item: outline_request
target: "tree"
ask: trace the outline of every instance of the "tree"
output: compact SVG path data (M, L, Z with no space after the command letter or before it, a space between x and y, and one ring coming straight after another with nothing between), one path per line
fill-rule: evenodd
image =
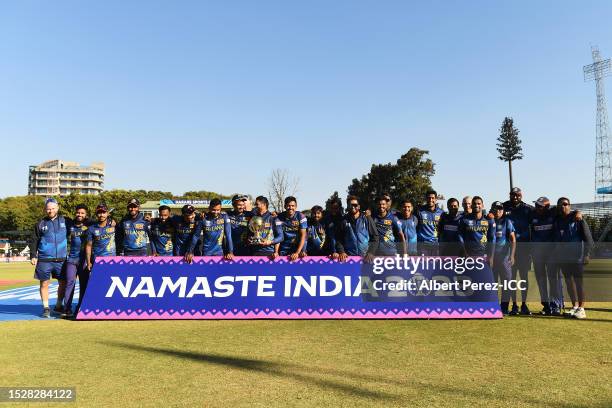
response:
M499 159L508 163L509 167L510 190L512 190L513 186L512 161L519 160L523 158L522 152L521 141L518 136L519 130L513 126L513 119L509 117L505 117L500 132L500 136L498 137L497 150L499 153Z
M419 203L427 190L431 189L431 178L435 172L432 160L424 157L430 152L416 148L412 148L400 157L395 164L390 163L384 164L373 164L369 173L358 179L354 179L348 189L349 194L359 197L362 208L373 208L377 196L385 193L389 193L395 205L402 199L409 199Z
M291 177L289 171L286 169L274 169L271 174L268 180L268 192L270 203L275 212L282 212L284 208L284 199L288 196L293 196L297 192L299 183L299 178L295 177Z

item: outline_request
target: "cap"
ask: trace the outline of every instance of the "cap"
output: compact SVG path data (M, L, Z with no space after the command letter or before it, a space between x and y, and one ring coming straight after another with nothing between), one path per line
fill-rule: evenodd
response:
M232 197L232 203L236 201L246 201L248 197L246 195L242 194L237 194Z
M543 196L541 197L539 197L534 203L538 206L544 207L545 206L550 205L550 201L547 197Z
M494 209L503 209L503 205L500 201L496 201L492 203L491 208Z
M140 203L138 199L134 198L132 198L128 203L128 207L134 205L138 206L139 208L140 204Z
M49 204L50 203L54 204L58 204L57 200L55 198L51 197L45 200L45 205Z
M181 210L182 214L191 214L195 212L195 208L191 205L187 204L183 206Z
M513 193L519 194L523 192L522 191L519 187L513 187L510 191L511 195Z
M106 204L105 204L102 203L97 206L95 211L96 213L103 212L108 212L108 209Z

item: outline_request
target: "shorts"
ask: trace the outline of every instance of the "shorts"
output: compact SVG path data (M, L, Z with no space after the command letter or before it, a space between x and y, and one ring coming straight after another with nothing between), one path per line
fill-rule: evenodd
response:
M65 280L66 278L64 266L65 261L59 262L52 262L38 261L35 270L34 274L34 278L40 281L46 281L52 278L60 280Z

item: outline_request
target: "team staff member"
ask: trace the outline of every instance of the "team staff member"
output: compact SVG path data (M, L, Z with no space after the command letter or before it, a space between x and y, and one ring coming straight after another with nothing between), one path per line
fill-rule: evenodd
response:
M232 198L232 202L233 210L228 212L228 217L230 221L231 229L231 237L235 256L246 256L250 255L247 239L248 235L248 224L253 215L253 211L246 211L246 202L248 198L246 195L234 195Z
M472 212L471 205L472 197L470 196L465 196L462 200L462 206L463 210L462 215L468 215Z
M326 234L328 238L327 247L326 251L332 254L332 259L338 260L339 255L336 249L336 239L337 231L343 221L343 209L341 200L339 199L334 199L325 206L327 207L322 222L325 228Z
M593 241L591 233L587 223L583 220L576 220L576 217L571 213L570 200L564 196L558 199L557 205L560 209L560 216L555 220L553 228L556 245L556 253L555 260L559 268L565 277L566 287L572 303L572 308L567 315L575 318L582 319L586 318L586 314L584 309L585 297L583 282L583 277L584 265L589 263L590 257L590 252L593 246Z
M322 222L323 216L323 207L316 205L311 208L311 216L308 221L307 236L306 251L302 253L302 256L308 255L313 256L321 256L330 255L328 250L329 246L327 232L325 226Z
M77 205L75 211L74 219L68 228L69 251L65 265L66 286L63 296L64 301L62 317L70 318L73 317L72 307L72 303L76 279L78 275L80 290L80 294L79 299L83 297L87 286L89 275L85 270L86 265L85 252L85 247L87 239L88 224L87 215L87 207L83 205Z
M348 256L359 256L364 257L367 262L371 261L376 254L379 244L379 238L375 223L371 216L361 213L360 203L358 197L354 196L348 196L347 203L348 213L343 217L342 221L336 228L336 250L339 261L345 261Z
M397 217L389 211L389 202L387 197L382 196L377 199L378 204L376 213L373 218L379 238L379 242L377 255L386 256L395 256L397 253L406 254L405 238L402 232L401 224Z
M159 217L153 219L150 224L150 240L151 254L154 256L172 256L174 252L173 238L175 231L175 227L171 217L171 208L165 205L163 205L158 208Z
M288 256L291 261L296 260L305 248L306 237L308 226L307 219L301 212L297 211L297 201L295 197L291 196L285 198L284 203L285 211L278 215L278 221L280 221L283 232L283 239L279 245L279 254L282 256Z
M556 211L550 208L550 200L546 197L540 197L535 203L535 209L530 220L531 238L531 252L535 274L540 294L541 302L543 306L542 315L549 315L560 316L563 308L563 293L562 280L559 271L554 262L553 252L554 240L554 234L553 227L556 216Z
M459 240L459 223L464 214L459 214L459 201L455 198L450 198L447 202L448 212L442 214L438 227L439 231L440 255L445 256L459 256L462 254L460 241Z
M225 259L230 260L233 258L233 247L231 233L231 225L227 214L221 211L221 199L215 198L210 201L208 211L200 221L201 225L203 248L203 256L224 256Z
M62 291L58 287L58 304L56 304L56 310L61 313L62 309L59 295L64 293L65 284L64 265L67 254L67 239L68 229L65 218L59 215L59 205L55 199L48 199L45 204L45 208L46 216L35 225L33 239L30 246L33 250L33 255L30 262L35 266L34 278L39 280L40 295L43 306L42 318L50 318L51 314L49 306L49 296L48 289L51 278L58 279Z
M436 203L437 197L436 191L431 190L425 193L426 204L420 207L416 213L418 220L417 232L418 248L418 252L427 256L439 256L438 226L439 222L444 211L438 207Z
M482 210L484 206L482 198L478 196L474 196L472 200L472 213L462 218L459 227L459 238L464 248L465 254L470 257L474 257L487 256L490 267L494 267L495 232L495 221L484 216Z
M278 247L283 238L282 222L278 221L268 210L269 202L267 198L263 196L257 196L256 201L257 215L263 219L263 229L256 237L253 232L249 230L249 236L248 240L251 250L253 256L267 256L273 259L279 256Z
M504 208L501 202L497 201L492 204L491 211L494 215L495 221L495 249L493 271L494 281L502 283L509 281L512 276L511 267L515 260L516 242L514 228L511 220L504 216ZM501 304L501 310L504 315L509 315L509 310L510 290L506 289L502 289Z
M192 205L186 204L181 209L182 216L175 216L171 218L174 226L174 239L173 244L174 252L174 256L182 256L187 263L191 263L194 256L201 256L197 243L200 238L202 225L196 218L195 209Z
M400 211L396 213L396 215L401 224L403 234L405 238L408 254L413 255L417 254L417 237L416 228L418 224L418 218L413 214L414 208L413 204L410 200L405 199L401 203Z
M118 223L116 231L116 237L117 247L122 255L127 256L146 256L148 251L149 243L150 224L143 216L140 212L140 202L134 198L129 201L127 207L129 214Z
M528 273L531 267L531 261L529 248L530 236L530 229L529 224L534 208L522 201L522 192L520 188L514 187L510 192L510 200L503 203L506 217L511 220L514 226L517 244L516 255L516 261L512 268L512 279L515 280L518 272L520 279L524 281L525 289L521 291L521 303L520 314L525 315L530 315L531 313L526 303L528 291ZM516 293L514 290L511 295L513 303L511 314L516 314L519 312Z

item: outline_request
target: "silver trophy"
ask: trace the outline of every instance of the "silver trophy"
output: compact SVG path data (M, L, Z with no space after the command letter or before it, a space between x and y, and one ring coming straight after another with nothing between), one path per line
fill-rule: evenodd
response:
M254 245L261 245L265 241L264 234L265 227L264 226L264 219L260 216L253 216L250 220L248 224L249 229L253 235L249 239L249 244Z

